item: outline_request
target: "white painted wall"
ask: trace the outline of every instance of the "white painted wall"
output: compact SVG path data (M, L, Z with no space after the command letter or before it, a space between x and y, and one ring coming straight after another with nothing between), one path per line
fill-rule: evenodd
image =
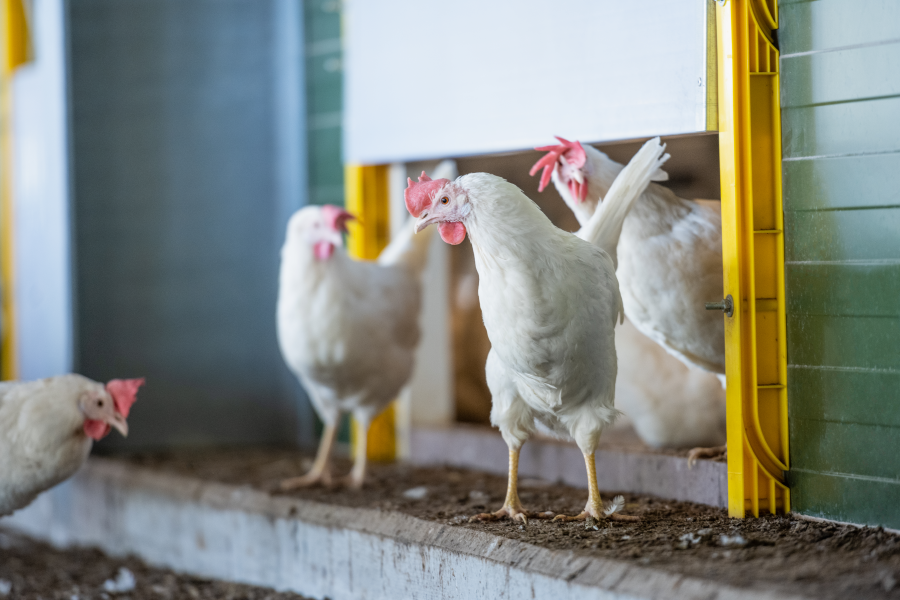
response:
M70 371L72 367L73 331L70 256L67 85L65 8L63 0L33 0L31 23L35 61L22 66L15 74L13 82L13 163L15 299L18 342L19 376L23 379L34 379Z
M345 5L345 158L354 162L374 164L514 150L550 143L554 134L585 141L600 141L704 131L706 115L706 13L709 3L702 0L644 0L636 3L613 0L458 0L452 3L434 0L346 0Z

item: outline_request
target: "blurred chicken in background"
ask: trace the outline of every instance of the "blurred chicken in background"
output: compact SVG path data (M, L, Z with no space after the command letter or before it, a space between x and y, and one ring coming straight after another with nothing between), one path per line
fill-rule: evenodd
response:
M412 374L415 350L420 338L419 319L421 296L420 275L427 262L430 234L414 235L413 220L409 220L375 262L353 260L345 251L342 234L353 215L335 206L307 206L294 214L289 223L282 254L277 311L278 338L282 354L288 366L301 381L325 427L314 464L308 474L284 480L281 485L283 491L319 483L330 484L329 458L341 415L350 411L359 424L362 437L357 443L353 469L345 482L353 488L363 487L366 467L366 435L371 422L398 394Z

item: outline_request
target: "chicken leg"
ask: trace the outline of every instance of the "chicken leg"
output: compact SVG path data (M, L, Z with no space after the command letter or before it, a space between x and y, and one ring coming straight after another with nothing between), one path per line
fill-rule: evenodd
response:
M553 521L582 521L590 517L599 520L603 518L620 521L640 521L640 517L620 515L615 512L621 509L624 504L624 499L620 496L616 497L613 502L607 509L603 509L597 481L594 455L593 452L584 454L589 486L589 497L585 509L580 514L573 516L557 515Z
M312 467L309 472L302 476L285 479L280 482L280 487L282 491L287 491L303 487L307 487L320 482L327 486L331 483L330 469L329 467L331 450L333 445L337 429L337 425L326 424L318 449L316 457Z
M367 444L369 428L370 423L357 418L356 430L357 436L354 452L354 461L353 466L349 474L341 478L341 483L352 489L361 489L364 483L367 464L368 447Z
M519 449L509 448L509 466L508 487L506 499L502 508L492 513L481 513L470 518L470 520L488 521L497 520L506 517L527 524L528 517L537 518L550 518L554 516L552 512L535 513L524 510L517 492Z

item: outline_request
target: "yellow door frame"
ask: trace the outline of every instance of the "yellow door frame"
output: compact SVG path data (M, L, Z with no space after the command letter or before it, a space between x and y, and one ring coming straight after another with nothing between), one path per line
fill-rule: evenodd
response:
M390 241L389 170L389 165L363 165L350 164L345 166L345 204L347 210L357 216L358 220L349 222L348 254L359 260L375 260ZM370 460L383 461L394 461L397 455L396 420L396 400L374 419L369 429L367 455ZM356 440L360 438L358 430L359 424L354 421L351 431L351 444L355 446Z
M761 506L772 513L790 511L790 493L785 483L788 460L786 328L785 314L783 216L782 208L779 55L771 34L777 27L777 0L717 0L719 134L722 207L723 265L726 297L733 299L733 314L725 317L727 398L728 508L730 517L759 516Z
M0 21L2 64L0 87L0 275L2 311L2 339L0 343L0 378L6 380L18 378L15 299L14 288L15 281L14 262L14 204L12 187L13 149L12 122L13 107L12 94L12 81L15 70L30 59L30 33L25 8L21 0L2 0L2 6Z

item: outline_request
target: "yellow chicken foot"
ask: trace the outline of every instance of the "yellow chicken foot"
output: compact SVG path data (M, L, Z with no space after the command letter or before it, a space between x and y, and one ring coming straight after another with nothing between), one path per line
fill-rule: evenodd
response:
M696 461L700 458L724 458L727 454L727 446L723 445L724 446L707 447L698 447L691 450L688 455L688 465L689 469L693 467Z
M283 491L288 491L302 487L306 487L320 483L327 486L331 485L331 479L329 465L330 455L337 429L336 425L326 425L320 442L315 460L312 467L309 472L302 476L285 479L280 482L280 489Z
M550 518L554 516L552 512L537 513L524 510L518 496L517 488L519 449L509 449L509 472L507 496L502 508L492 513L482 513L471 517L468 521L489 521L498 520L504 517L527 524L529 518Z
M640 517L616 514L624 505L624 498L618 495L607 509L603 508L597 481L594 453L584 454L589 485L589 497L584 511L574 516L558 515L552 520L557 521L583 521L590 517L599 520L604 519L633 522L640 521Z

